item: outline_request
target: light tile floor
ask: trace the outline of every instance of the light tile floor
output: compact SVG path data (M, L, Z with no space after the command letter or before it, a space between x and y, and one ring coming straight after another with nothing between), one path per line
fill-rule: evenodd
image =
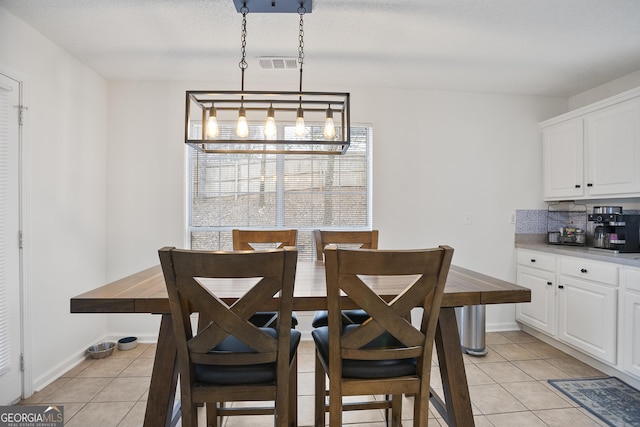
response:
M485 357L464 356L476 426L513 427L575 425L585 427L605 425L562 395L547 383L547 379L561 379L604 376L602 373L524 332L487 333L486 338L488 353ZM115 351L110 357L98 360L87 359L42 390L20 404L55 404L64 406L65 425L71 427L142 426L155 348L155 345L142 344L128 351ZM303 341L299 350L299 426L311 426L313 422L313 377L314 349L312 341ZM384 425L382 411L346 412L343 423L352 427L380 427ZM272 425L272 417L231 417L224 426L229 427ZM433 387L441 392L441 385L435 360L432 381ZM432 426L446 426L440 416L431 412L429 422ZM409 421L412 413L411 399L405 399L403 414ZM205 424L201 416L200 426Z

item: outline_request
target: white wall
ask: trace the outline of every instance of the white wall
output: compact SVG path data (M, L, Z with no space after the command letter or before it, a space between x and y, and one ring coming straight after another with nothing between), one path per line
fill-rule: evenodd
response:
M541 151L539 121L563 111L566 106L564 99L454 92L404 90L382 92L383 105L399 107L386 109L376 108L374 91L367 91L353 96L366 116L373 117L374 129L374 225L381 230L381 246L414 247L448 244L455 248L453 264L515 282L514 224L510 224L510 213L517 208L542 207ZM487 308L487 330L514 328L514 307L500 305ZM471 214L471 225L464 225L464 214Z
M26 297L30 302L31 339L25 345L32 350L25 355L36 389L56 378L60 372L78 362L86 348L106 333L106 317L102 315L88 315L70 314L70 298L104 283L106 276L106 243L105 236L106 214L105 196L106 182L106 116L107 86L105 80L56 46L37 32L0 7L0 68L24 82L27 112L24 133L26 178L25 187L27 209L24 228L26 240Z
M108 280L112 281L159 263L157 252L163 246L185 247L185 188L186 184L184 131L183 124L185 90L182 85L169 82L116 82L109 83L109 139L107 157L108 161L107 218L107 252ZM141 340L156 339L159 325L159 315L109 315L109 331L116 336L136 335Z
M455 248L454 263L506 280L515 280L514 225L509 223L509 213L518 208L542 208L540 132L538 122L566 111L566 99L443 91L351 88L352 121L373 123L374 143L373 226L381 230L380 247L422 247L448 243ZM157 263L157 249L164 245L183 246L184 218L184 170L183 115L185 90L220 89L219 85L211 83L117 81L109 84L109 110L108 268L110 279L116 279ZM157 322L138 315L113 317L109 321L109 331L149 335L157 332ZM496 329L515 325L512 305L488 309L489 327ZM463 213L472 213L472 225L463 225ZM325 89L334 89L329 81Z

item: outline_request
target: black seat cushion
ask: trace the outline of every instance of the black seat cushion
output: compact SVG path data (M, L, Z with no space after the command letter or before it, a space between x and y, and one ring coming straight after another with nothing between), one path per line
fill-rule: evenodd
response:
M266 363L268 364L244 365L211 365L195 364L195 378L198 383L209 384L238 385L241 384L251 384L276 381L276 363ZM254 350L234 337L229 336L210 352L255 352ZM296 330L291 329L290 361L292 360L295 354L301 338L301 332ZM272 328L259 328L263 331L273 337L277 337L277 331Z
M398 377L416 374L416 358L410 359L374 360L343 360L343 377L348 378L358 378L369 379ZM312 330L312 336L315 342L320 360L327 372L329 372L329 331L328 327L320 327ZM384 333L366 345L365 348L380 348L404 346L400 342L388 333ZM343 333L359 326L357 325L345 325Z
M369 319L369 315L364 310L360 309L353 310L344 310L341 312L343 319L343 324L360 324ZM328 326L328 313L325 309L321 311L316 311L314 317L312 321L312 327L316 328L324 326Z
M275 327L276 323L274 317L277 317L278 313L275 311L272 312L271 311L267 312L257 312L249 319L251 323L259 327ZM298 325L298 321L297 316L294 311L292 314L292 323L291 327L294 328Z

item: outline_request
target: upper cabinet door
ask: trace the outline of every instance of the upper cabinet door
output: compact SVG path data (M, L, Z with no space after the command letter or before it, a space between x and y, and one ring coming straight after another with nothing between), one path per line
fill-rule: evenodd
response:
M587 115L585 119L585 135L587 154L586 194L590 196L621 195L637 195L640 191L640 100L636 99L618 104Z
M584 194L584 181L583 118L577 118L543 128L543 158L544 196L545 200L563 200L581 198Z

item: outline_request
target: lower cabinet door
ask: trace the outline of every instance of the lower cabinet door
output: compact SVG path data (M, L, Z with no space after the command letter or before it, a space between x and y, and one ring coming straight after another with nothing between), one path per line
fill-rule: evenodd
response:
M558 283L558 339L586 352L592 356L613 364L617 363L616 341L617 331L617 288L610 286L580 280L560 275Z
M516 304L516 319L530 326L552 335L555 335L555 273L543 271L525 266L518 265L517 270L517 280L518 284L531 290L531 303L526 303Z
M640 378L640 292L632 290L627 290L624 295L624 318L623 332L624 336L623 349L624 353L623 360L623 366L625 370L631 374Z

